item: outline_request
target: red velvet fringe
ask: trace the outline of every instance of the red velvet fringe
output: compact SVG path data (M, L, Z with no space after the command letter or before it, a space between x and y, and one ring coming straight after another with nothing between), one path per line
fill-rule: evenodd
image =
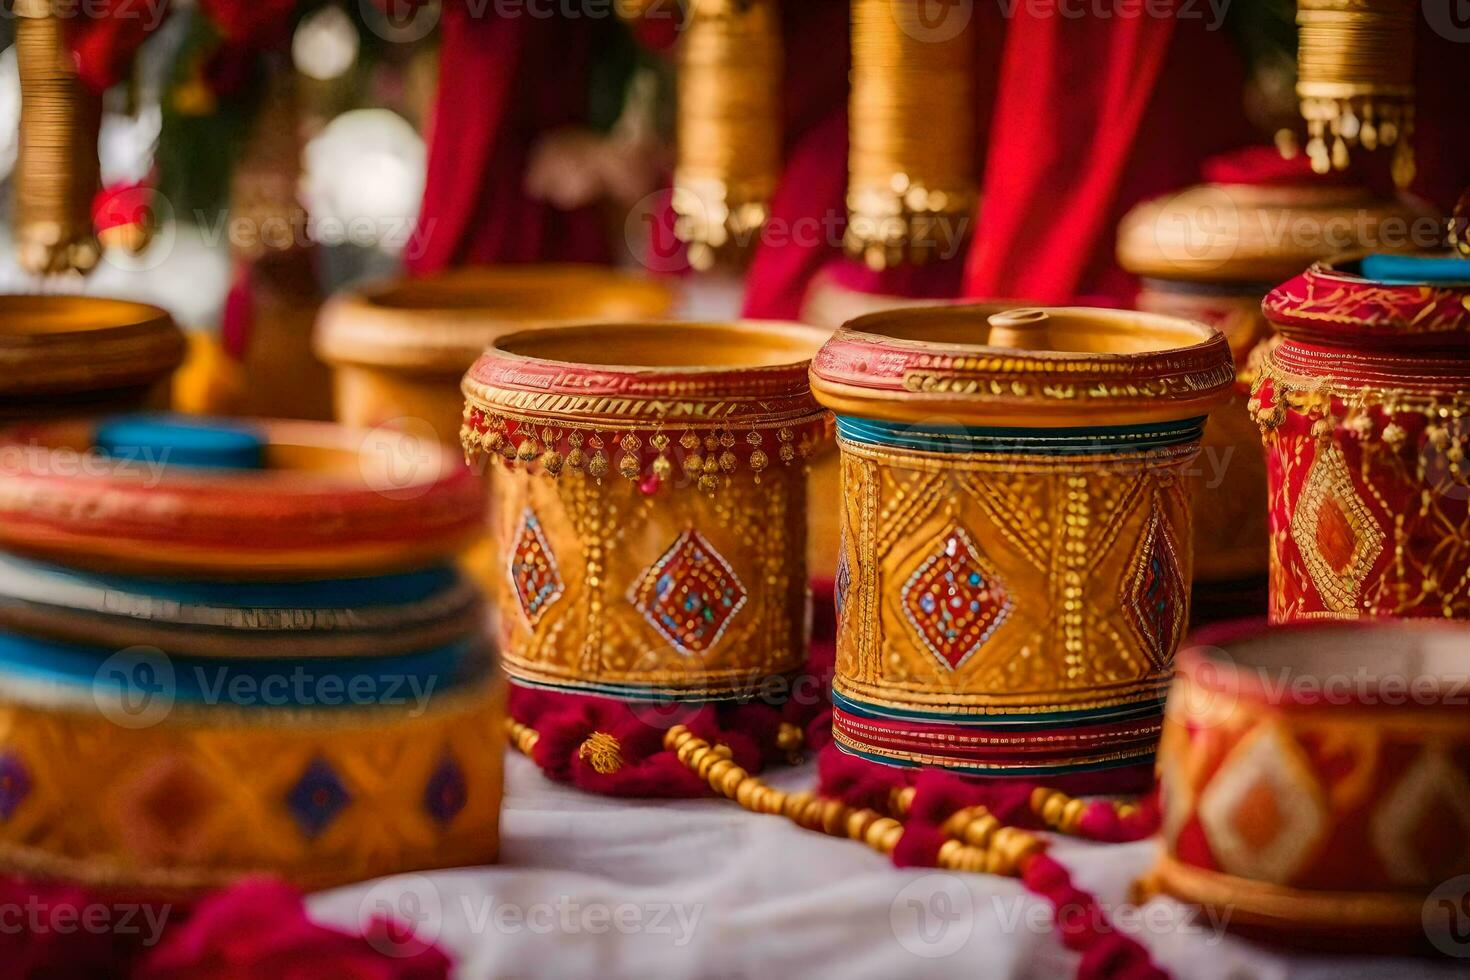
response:
M687 798L711 795L708 785L663 747L663 738L673 725L685 725L701 739L730 748L734 762L753 774L774 763L787 761L787 752L778 742L782 723L794 725L806 732L803 752L819 751L830 742L830 705L827 699L835 650L835 615L830 584L814 583L813 639L802 681L791 689L800 695L778 704L764 702L689 704L630 702L608 697L511 686L509 705L510 716L539 733L532 758L548 777L589 792L618 797ZM598 772L582 754L582 745L595 731L611 736L618 742L621 764L612 772Z
M915 792L904 822L904 833L892 857L899 867L936 867L939 850L947 838L941 827L959 809L983 804L1003 824L1035 830L1048 829L1031 809L1030 800L1037 783L1007 779L976 780L937 770L911 770L882 766L841 752L834 746L823 751L819 760L820 792L855 806L888 812L894 791L912 786ZM1058 933L1067 947L1083 954L1077 973L1080 980L1151 980L1168 976L1151 961L1145 946L1114 929L1092 895L1074 886L1066 868L1044 852L1025 861L1021 879L1026 888L1050 902ZM1106 843L1144 839L1158 828L1158 807L1153 793L1141 800L1135 812L1122 819L1107 801L1091 802L1079 826L1079 836Z

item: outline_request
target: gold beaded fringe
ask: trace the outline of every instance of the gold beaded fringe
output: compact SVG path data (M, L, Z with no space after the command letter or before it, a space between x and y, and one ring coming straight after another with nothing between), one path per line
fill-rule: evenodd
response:
M661 428L649 433L553 425L487 413L482 429L471 423L474 410L466 406L460 437L467 465L482 457L501 457L509 466L539 467L540 471L554 478L569 470L600 481L609 474L615 461L619 476L633 482L650 475L665 484L675 475L676 460L684 476L705 492L715 492L729 476L741 470L741 457L757 483L773 462L770 450L783 466L809 458L822 440L804 420L749 427L740 438L732 428L700 431L687 428L676 439Z
M97 144L101 112L100 97L86 90L78 78L75 62L65 36L65 27L54 0L15 0L16 48L21 90L21 112L14 198L14 230L18 263L33 276L90 271L101 255L92 217L92 203L101 183Z
M975 211L975 40L969 12L956 5L931 23L922 9L925 5L881 0L854 0L852 7L852 51L847 250L876 270L907 262L921 263L934 254L953 255Z
M788 793L770 786L734 763L727 746L713 746L678 724L664 736L664 746L717 793L753 812L784 816L804 828L858 841L886 855L892 854L903 834L903 822L916 795L913 786L892 791L886 812L852 806L808 792ZM939 866L949 869L1008 875L1018 875L1023 859L1044 849L1047 842L1029 831L1005 825L982 805L958 809L940 828L947 838L938 853ZM1089 804L1057 790L1037 786L1029 800L1030 809L1050 827L1064 833L1075 833ZM621 747L614 737L600 731L591 733L579 749L579 756L601 775L615 772L622 764ZM511 745L531 757L540 738L536 730L510 718L506 723ZM802 733L796 726L783 725L781 745L790 755L798 751ZM1117 814L1125 819L1136 809L1131 803L1114 803Z
M1414 180L1415 165L1412 141L1414 122L1414 35L1418 5L1414 0L1298 0L1299 41L1297 94L1308 129L1307 153L1315 173L1347 169L1351 147L1370 151L1393 147L1392 176L1397 186L1406 187Z
M688 245L689 263L696 269L711 268L719 255L748 244L764 225L781 170L780 99L782 63L779 15L775 0L689 0L685 33L680 41L677 123L678 154L672 203L677 237Z

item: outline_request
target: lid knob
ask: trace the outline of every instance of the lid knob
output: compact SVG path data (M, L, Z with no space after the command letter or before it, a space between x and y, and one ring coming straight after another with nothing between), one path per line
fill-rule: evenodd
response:
M1051 348L1051 315L1043 309L1032 308L1008 311L991 315L988 319L990 326L987 346L1029 350L1046 350Z

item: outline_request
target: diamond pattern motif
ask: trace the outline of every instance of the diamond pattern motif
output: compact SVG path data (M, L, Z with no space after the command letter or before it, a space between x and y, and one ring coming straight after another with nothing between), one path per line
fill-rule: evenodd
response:
M14 753L8 752L0 756L0 821L7 821L29 794L31 787L29 774L19 757Z
M1402 776L1374 813L1371 822L1371 838L1385 868L1402 883L1413 885L1434 885L1444 876L1435 869L1463 867L1470 845L1470 785L1463 774L1443 752L1432 749L1421 754ZM1443 845L1447 841L1461 841L1460 854L1444 854Z
M956 670L982 645L1007 618L1012 608L1008 594L995 572L984 560L969 533L957 525L952 525L941 538L937 550L921 564L909 578L901 591L901 604L909 623L921 641L947 670Z
M135 850L158 857L191 853L207 844L211 836L209 828L211 815L220 807L221 799L208 774L185 755L166 755L152 760L137 775L125 784L116 801L116 814L123 832Z
M351 801L351 797L332 768L325 760L317 757L307 768L287 796L286 802L299 827L308 838L313 839L320 835Z
M713 648L748 599L748 593L729 564L698 531L690 528L682 532L672 545L634 584L628 598L649 624L677 650L685 654L703 653Z
M841 536L839 551L839 558L835 573L834 590L834 602L837 615L840 619L843 614L847 596L851 585L851 575L847 549L846 534L844 529Z
M1149 520L1128 593L1128 606L1135 629L1157 664L1168 663L1181 636L1187 605L1187 590L1180 571L1173 544L1158 514L1154 511Z
M1222 870L1240 876L1278 883L1288 882L1312 858L1328 826L1326 805L1306 758L1294 740L1274 726L1262 726L1232 751L1199 799L1198 817Z
M558 600L564 592L564 584L549 545L536 514L529 507L524 510L511 552L509 576L529 625L535 626L548 607Z
M1321 447L1303 484L1291 524L1291 534L1304 559L1308 573L1327 606L1339 612L1357 608L1363 583L1383 549L1385 536L1356 490L1340 447L1329 444Z
M446 755L429 779L425 792L425 807L441 826L448 825L467 803L467 788L463 771L452 755Z

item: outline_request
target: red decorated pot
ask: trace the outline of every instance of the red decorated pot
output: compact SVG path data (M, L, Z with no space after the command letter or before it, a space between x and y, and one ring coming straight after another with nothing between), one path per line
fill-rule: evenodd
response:
M434 441L383 429L367 432L329 424L273 421L241 425L239 443L259 456L241 465L187 465L179 446L145 444L110 447L97 437L107 423L63 422L14 427L0 436L0 548L75 566L134 574L198 575L234 579L339 577L418 567L451 557L479 536L484 504L479 482L454 451Z
M1428 945L1463 954L1467 945L1455 939L1455 915L1470 887L1470 827L1470 628L1460 624L1388 623L1367 626L1319 623L1277 628L1255 623L1222 627L1180 653L1159 753L1164 851L1149 881L1153 888L1207 908L1215 922L1289 941L1337 948Z
M1470 288L1424 266L1424 279L1369 277L1357 261L1322 262L1270 292L1262 306L1283 338L1264 360L1250 407L1263 433L1268 469L1271 524L1270 613L1275 622L1359 618L1470 618L1470 466L1466 462L1470 404ZM1404 262L1380 256L1363 259L1363 263Z

